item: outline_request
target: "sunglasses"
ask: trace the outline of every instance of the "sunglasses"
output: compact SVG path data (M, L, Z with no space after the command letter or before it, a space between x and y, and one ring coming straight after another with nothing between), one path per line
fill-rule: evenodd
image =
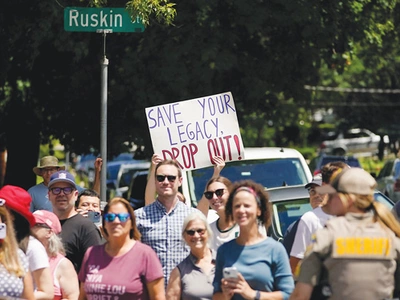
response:
M164 182L165 180L165 178L167 178L169 182L174 182L176 180L177 176L169 175L156 175L156 178L158 182Z
M204 195L206 199L210 200L212 199L214 194L219 198L224 194L225 190L226 189L218 189L214 191L208 191L204 192Z
M121 213L117 214L113 213L108 213L103 216L106 222L113 222L116 218L117 216L120 221L121 222L125 222L130 218L130 214L128 213Z
M205 229L198 229L194 230L185 230L186 233L190 236L194 236L196 232L200 235L204 235L205 231Z
M76 188L70 187L60 188L56 187L55 188L51 188L50 191L55 195L59 195L62 190L64 194L67 195L71 194L75 189Z

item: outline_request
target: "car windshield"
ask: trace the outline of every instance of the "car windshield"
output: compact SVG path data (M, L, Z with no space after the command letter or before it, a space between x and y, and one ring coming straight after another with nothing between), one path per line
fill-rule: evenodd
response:
M119 187L123 187L128 186L131 182L133 176L136 172L141 171L145 171L149 168L142 168L136 167L134 168L128 168L123 170L121 176L119 183Z
M119 164L115 164L117 165L109 165L108 167L107 174L107 178L112 180L116 180L117 179L119 170L121 165Z
M311 205L309 203L309 197L305 198L288 201L280 201L274 202L272 206L273 212L273 216L274 227L279 232L277 232L279 236L283 236L290 224L291 224L301 217L303 214L312 209Z
M225 176L233 182L241 180L250 179L268 188L290 185L302 185L308 183L307 177L299 159L295 158L279 158L281 159L248 160L229 162L224 168L221 173L221 176ZM208 181L212 176L214 169L213 167L204 168L188 171L188 181L190 196L193 202L201 199L205 187Z
M374 195L374 199L379 202L383 204L390 210L392 210L394 203L388 198L385 195L378 191L375 191Z
M311 206L309 203L309 197L305 198L293 199L289 200L275 201L272 203L273 217L272 225L278 237L283 237L288 227L305 213L308 211L312 210ZM393 208L393 202L381 193L375 190L374 197L375 201L377 201L383 204L390 210Z

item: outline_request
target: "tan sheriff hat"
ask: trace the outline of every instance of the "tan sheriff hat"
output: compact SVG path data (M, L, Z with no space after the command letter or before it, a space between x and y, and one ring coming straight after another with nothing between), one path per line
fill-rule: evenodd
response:
M318 193L323 194L333 194L338 192L343 193L347 193L363 195L372 195L376 186L376 181L369 173L364 170L360 168L350 168L344 170L337 175L330 184L327 184L320 187L316 187L315 189Z
M33 171L36 175L41 176L41 170L45 168L56 167L60 169L58 170L65 170L65 166L63 165L59 165L59 163L58 159L54 156L44 156L44 157L40 159L40 161L39 166L34 167L33 170Z

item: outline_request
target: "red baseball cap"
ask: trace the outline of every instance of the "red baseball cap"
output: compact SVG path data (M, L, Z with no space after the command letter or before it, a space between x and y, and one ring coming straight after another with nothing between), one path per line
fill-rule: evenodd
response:
M0 189L0 199L5 200L5 206L21 215L26 219L27 219L31 227L35 224L35 220L30 210L30 206L32 199L29 193L24 189L20 187L11 185L6 185Z

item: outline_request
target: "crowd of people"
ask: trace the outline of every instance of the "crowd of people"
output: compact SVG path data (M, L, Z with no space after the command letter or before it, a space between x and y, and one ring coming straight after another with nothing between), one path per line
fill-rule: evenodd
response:
M118 197L109 200L103 211L100 204L99 181L101 158L96 161L96 183L93 189L82 189L77 186L74 176L52 156L43 157L33 172L43 178L43 182L27 190L8 184L0 189L0 298L85 300L98 299L126 300L145 299L157 300L222 299L270 299L274 300L301 299L394 299L400 296L400 222L384 205L374 201L375 179L363 169L350 167L340 162L329 163L321 169L321 174L304 186L309 192L311 209L289 227L282 243L267 236L273 213L267 189L260 184L251 180L231 182L228 174L221 176L225 163L221 156L214 157L214 173L205 186L203 196L196 208L192 207L179 191L183 179L181 169L175 160L164 160L156 153L153 157L145 194L145 207L134 210L126 199ZM210 219L210 211L216 212L215 218Z

